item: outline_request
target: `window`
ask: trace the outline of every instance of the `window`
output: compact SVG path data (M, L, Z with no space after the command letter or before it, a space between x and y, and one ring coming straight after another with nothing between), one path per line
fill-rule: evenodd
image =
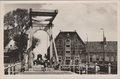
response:
M66 47L70 47L70 45L66 45Z
M70 60L66 60L66 65L70 65Z
M72 40L68 39L67 38L66 43L70 43L71 41Z
M66 57L66 60L70 60L70 57Z
M70 51L66 51L66 53L70 53Z
M61 63L61 60L58 61Z

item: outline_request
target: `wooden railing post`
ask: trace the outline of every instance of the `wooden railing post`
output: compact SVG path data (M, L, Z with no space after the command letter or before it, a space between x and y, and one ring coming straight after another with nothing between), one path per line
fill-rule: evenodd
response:
M111 74L111 63L108 63L108 74Z
M85 68L86 66L86 74L88 74L88 65L87 62Z
M16 66L15 64L13 68L14 74L14 76L16 72L15 67Z
M8 69L7 70L9 76L11 72L10 65L8 65Z
M14 75L14 64L12 64L11 67L11 74Z
M95 63L95 73L96 75L98 71L97 67L97 63Z

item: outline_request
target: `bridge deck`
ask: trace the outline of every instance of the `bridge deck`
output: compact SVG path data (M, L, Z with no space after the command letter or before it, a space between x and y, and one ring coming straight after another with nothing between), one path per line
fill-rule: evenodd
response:
M39 65L35 66L32 66L34 67L28 70L30 71L21 72L17 74L19 75L20 74L24 74L22 75L27 74L75 74L75 73L68 71L55 70L52 68L47 68L47 70L46 71L42 70L45 69Z

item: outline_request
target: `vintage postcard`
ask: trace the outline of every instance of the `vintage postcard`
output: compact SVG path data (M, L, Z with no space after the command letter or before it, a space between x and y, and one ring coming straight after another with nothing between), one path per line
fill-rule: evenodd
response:
M1 1L1 21L2 37L3 35L2 42L3 42L1 53L2 51L2 74L5 79L17 78L20 77L19 79L24 78L36 79L37 78L44 78L48 79L55 78L65 78L63 79L70 78L68 79L75 78L79 79L90 78L100 78L98 79L105 78L117 79L120 75L119 68L119 63L120 58L119 51L119 29L118 31L119 25L119 1L23 1L13 1L9 2Z

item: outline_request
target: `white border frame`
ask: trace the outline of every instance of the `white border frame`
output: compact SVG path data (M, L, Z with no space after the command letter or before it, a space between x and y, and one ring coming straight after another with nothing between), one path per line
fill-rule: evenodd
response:
M2 32L1 31L0 35L2 38L0 40L1 48L0 46L1 52L0 56L1 60L0 63L1 61L0 70L3 72L0 72L0 77L3 77L1 78L0 79L12 79L10 78L15 79L22 79L20 78L24 79L22 78L27 79L27 78L30 79L38 79L42 78L47 79L57 79L55 78L60 79L62 78L67 79L89 79L87 78L94 79L94 78L101 79L105 78L108 79L119 79L120 77L120 53L118 52L120 52L119 48L120 49L119 45L120 45L119 41L118 42L117 45L118 43L118 48L117 47L118 51L117 50L118 59L117 57L118 63L118 74L116 75L111 74L109 75L110 74L103 75L105 74L101 75L102 74L98 75L100 74L94 75L96 74L90 75L85 75L87 74L83 75L55 75L57 74L53 75L40 75L42 74L38 75L9 75L11 76L7 75L4 75L3 59L3 41L2 43L3 39L2 40L3 36L3 18L4 8L4 4L18 4L22 3L24 4L28 3L26 4L34 3L38 3L36 4L41 3L69 3L67 2L72 3L118 3L118 28L117 26L118 30L117 30L118 32L117 37L119 38L117 39L120 40L120 34L119 36L120 32L119 33L120 25L120 21L119 23L120 19L120 12L119 7L120 9L120 4L119 0L118 1L114 1L110 0L111 1L107 0L109 1L1 1L0 6L0 13L1 11L0 15L1 14L0 18L1 20L0 22L2 27L0 27L0 29Z

